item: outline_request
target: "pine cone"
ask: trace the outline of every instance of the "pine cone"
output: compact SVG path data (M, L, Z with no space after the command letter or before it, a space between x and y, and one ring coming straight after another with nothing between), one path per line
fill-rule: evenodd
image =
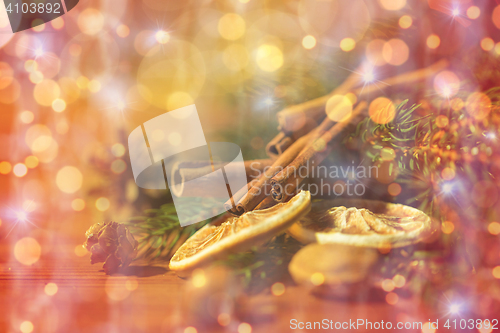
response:
M138 243L125 225L114 222L95 223L86 232L87 239L83 245L91 254L90 259L92 264L104 262L103 268L106 274L111 274L117 271L120 265L122 268L127 267L136 256Z

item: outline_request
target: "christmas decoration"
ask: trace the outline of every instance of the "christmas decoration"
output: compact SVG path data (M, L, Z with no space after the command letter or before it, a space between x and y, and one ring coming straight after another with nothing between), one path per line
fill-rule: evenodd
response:
M85 234L87 238L83 246L91 253L90 260L92 264L104 262L103 268L106 274L112 274L116 272L119 267L123 268L127 267L136 256L138 243L125 225L114 222L105 222L103 223L97 223L90 227Z

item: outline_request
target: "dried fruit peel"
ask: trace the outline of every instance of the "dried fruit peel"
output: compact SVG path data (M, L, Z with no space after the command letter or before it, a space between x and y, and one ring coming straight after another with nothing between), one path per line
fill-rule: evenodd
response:
M312 203L310 213L289 228L287 232L293 237L303 243L312 243L317 242L322 244L331 243L374 248L396 248L410 245L430 238L434 233L438 232L437 223L420 210L400 204L388 203L374 200L356 199L336 199L332 200L319 200Z
M171 270L180 271L191 270L216 258L222 257L231 252L243 251L268 240L278 234L284 231L293 223L304 216L310 210L310 191L301 191L288 202L279 204L267 209L248 212L239 217L231 217L226 221L217 226L209 224L199 230L184 243L177 251L172 258L169 266Z

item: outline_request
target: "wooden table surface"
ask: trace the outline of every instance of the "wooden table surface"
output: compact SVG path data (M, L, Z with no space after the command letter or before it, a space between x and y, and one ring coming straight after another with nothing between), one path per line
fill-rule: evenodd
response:
M163 266L131 266L123 275L107 276L98 265L90 265L88 255L79 258L74 252L75 243L68 242L58 246L32 266L24 266L12 258L12 251L3 243L0 248L1 269L0 274L0 332L21 332L21 324L26 321L32 322L35 332L182 332L189 326L193 326L200 332L237 332L241 322L250 323L253 332L281 332L302 331L290 329L290 320L295 318L299 321L320 321L324 319L343 322L360 318L371 321L405 320L428 321L417 300L401 300L393 306L382 300L366 300L361 293L359 301L347 301L320 298L312 295L307 288L296 286L287 279L285 293L277 297L271 293L270 288L264 288L259 293L252 295L234 291L231 285L225 286L222 280L222 290L229 299L228 304L236 306L228 326L220 326L215 319L211 325L205 307L211 308L210 301L206 303L206 298L214 294L198 294L190 280L180 278ZM45 290L47 283L55 283L58 289L54 295L48 295ZM371 331L361 327L358 331Z

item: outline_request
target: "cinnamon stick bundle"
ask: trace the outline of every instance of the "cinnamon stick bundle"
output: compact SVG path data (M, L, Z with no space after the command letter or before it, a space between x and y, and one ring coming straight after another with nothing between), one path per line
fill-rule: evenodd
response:
M171 172L172 174L171 179L172 183L170 187L173 193L174 194L179 197L197 197L212 196L215 194L212 190L212 182L217 182L220 180L215 177L204 177L200 182L203 180L203 184L199 183L199 185L195 187L185 187L184 184L185 183L206 175L212 174L212 165L210 161L187 161L185 162L176 163L172 168ZM248 182L256 179L263 173L265 168L271 166L272 162L270 159L262 159L258 160L251 160L243 162ZM218 169L224 166L224 171L229 175L232 173L239 173L239 169L240 165L237 163L232 163L225 166L219 163L214 165L214 169Z
M333 146L331 143L333 139L350 125L359 122L363 116L363 112L367 106L366 102L362 101L356 107L348 118L337 123L321 134L321 136L308 145L285 169L275 175L271 180L271 195L272 199L278 202L283 202L289 195L294 193L302 181L307 177L314 166L322 162L326 156L330 153ZM332 121L326 118L322 124L324 128Z
M310 132L325 116L324 108L329 98L334 95L341 94L345 94L357 86L362 83L360 75L355 73L361 68L349 75L343 83L338 86L329 94L300 104L288 107L281 111L277 114L280 132L276 137L272 139L266 147L266 152L269 157L274 159L290 146L296 140L302 136Z
M348 78L349 82L345 85L343 84L327 95L293 106L284 109L277 114L279 124L280 132L266 147L266 153L273 159L293 143L294 139L293 135L294 131L288 131L285 129L297 127L300 123L301 119L313 119L318 122L325 117L325 106L331 96L338 94L345 94L350 91L349 84L354 85L352 88L356 87L355 78L361 81L361 75L352 73ZM449 64L448 60L443 59L425 68L412 71L384 79L383 84L372 83L356 89L352 91L359 99L378 90L382 90L390 86L396 86L402 84L408 84L420 81L429 77L447 68ZM349 79L354 76L352 81Z
M296 157L310 141L310 134L309 134L300 138L291 145L279 158L275 160L271 166L265 169L263 174L255 182L245 195L242 196L240 200L235 200L234 196L224 204L226 210L235 215L241 215L246 212L252 210L269 194L271 189L269 181L274 175L283 170L289 163L293 161ZM236 193L240 193L245 190L241 189Z

